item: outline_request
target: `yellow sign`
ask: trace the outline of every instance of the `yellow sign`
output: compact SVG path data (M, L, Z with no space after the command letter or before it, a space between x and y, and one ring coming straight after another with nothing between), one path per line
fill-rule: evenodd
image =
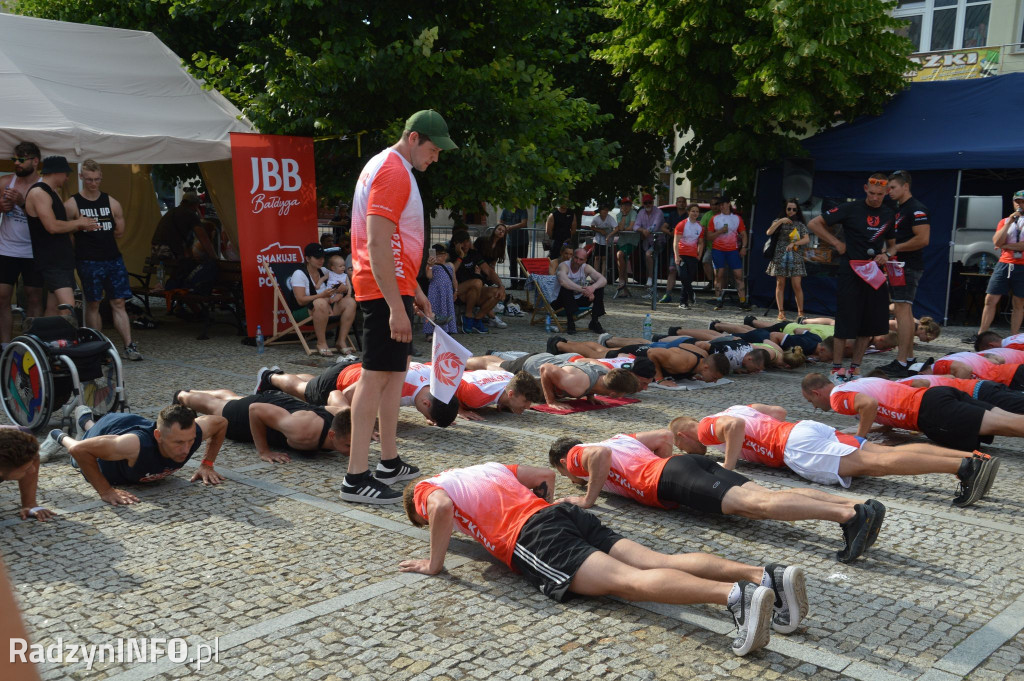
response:
M955 52L929 53L911 55L910 60L916 64L916 70L908 72L906 76L909 80L917 82L969 79L993 76L997 74L999 58L999 50L980 49Z

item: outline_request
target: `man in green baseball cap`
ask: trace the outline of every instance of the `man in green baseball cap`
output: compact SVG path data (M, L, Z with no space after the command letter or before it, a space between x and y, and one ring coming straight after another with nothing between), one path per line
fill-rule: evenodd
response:
M458 147L450 138L447 124L441 115L434 110L422 110L410 116L405 125L403 137L412 132L418 133L420 144L429 141L436 145L440 150L449 151Z
M1013 198L1014 202L1024 200L1024 190L1021 190L1014 193Z

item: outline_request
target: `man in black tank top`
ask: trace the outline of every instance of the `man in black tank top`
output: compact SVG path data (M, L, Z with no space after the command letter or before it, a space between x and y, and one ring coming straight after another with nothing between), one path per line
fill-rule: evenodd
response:
M80 176L83 189L65 202L64 206L69 219L84 217L94 220L100 225L98 230L77 234L74 243L78 272L86 302L85 321L87 326L102 331L102 322L99 309L105 291L111 307L114 327L124 340L126 358L134 361L143 359L131 337L130 325L124 301L132 296L127 271L116 241L124 235L125 221L122 205L116 200L100 190L102 171L96 160L88 159L82 162Z
M28 219L36 270L41 273L43 286L51 294L48 298L44 314L50 316L58 314L57 304L73 305L75 256L70 233L99 230L99 224L90 218L80 217L73 220L68 219L63 202L57 192L65 183L71 170L67 160L61 156L50 156L43 160L41 171L41 180L30 189L26 197L25 208ZM60 310L61 314L69 315L71 310Z
M273 390L243 397L227 389L181 391L174 394L175 402L183 404L201 413L222 416L228 421L226 438L240 442L252 442L256 447L261 459L265 461L282 463L290 461L289 455L278 450L289 448L300 451L336 450L345 455L349 452L351 432L351 420L348 407L315 407L279 391Z

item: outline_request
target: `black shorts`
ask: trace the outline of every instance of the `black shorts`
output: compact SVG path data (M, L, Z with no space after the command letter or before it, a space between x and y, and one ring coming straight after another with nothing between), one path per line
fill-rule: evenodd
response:
M762 343L770 339L771 330L767 328L756 328L740 334L735 334L737 338L751 344L756 343Z
M647 358L647 353L650 347L649 345L646 344L642 345L628 345L615 350L611 350L604 356L607 358L614 358L627 355L632 355L638 358Z
M561 603L569 597L569 587L576 573L588 557L596 551L608 553L621 536L603 525L596 515L573 504L564 503L544 508L529 518L521 530L515 546L512 558L512 566L545 595Z
M977 448L982 440L980 432L985 412L993 408L991 404L979 401L952 387L946 386L927 388L921 400L918 418L918 429L934 442L945 447L965 451L971 451Z
M335 364L307 383L304 392L304 401L313 405L326 406L329 394L337 389L337 383L338 377L342 370L359 360L354 360Z
M41 288L43 284L41 274L36 268L32 258L23 258L0 255L0 284L15 285L20 275L24 286Z
M837 279L837 295L835 331L835 338L850 339L886 334L889 330L889 291L887 286L881 286L876 290L857 276L846 261L839 264L840 273Z
M722 500L727 492L734 487L741 486L751 480L740 474L726 469L707 456L696 454L687 454L669 457L658 483L657 495L660 502L668 504L674 503L686 506L703 512L722 514Z
M67 288L74 289L76 285L74 269L54 268L43 268L38 271L42 281L42 286L46 291L51 292Z
M407 372L408 360L411 354L412 342L400 343L392 339L389 320L391 312L389 306L383 297L375 300L360 301L359 305L363 315L363 342L364 354L362 362L364 370L392 372ZM409 296L401 296L411 324L413 317L413 298Z
M529 353L512 360L508 360L501 362L499 366L503 370L513 374L515 374L522 370L527 360L532 357L540 353Z
M1014 390L1024 390L1024 363L1023 365L1018 366L1008 387Z
M981 401L1015 414L1024 414L1024 393L997 382L984 380L977 384L973 397Z
M805 356L812 356L817 349L818 345L822 343L822 338L818 335L811 332L806 332L799 334L786 334L780 346L786 351L795 347L801 347Z
M915 300L920 281L924 273L923 269L914 269L904 268L905 279L906 283L902 286L895 286L889 285L890 291L890 295L892 302L911 303Z

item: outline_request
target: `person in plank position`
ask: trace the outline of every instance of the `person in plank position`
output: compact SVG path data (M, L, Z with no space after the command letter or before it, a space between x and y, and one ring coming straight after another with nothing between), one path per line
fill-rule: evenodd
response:
M201 413L222 416L227 420L226 437L233 441L254 444L262 461L281 463L290 462L290 455L279 450L289 448L299 451L313 451L332 450L348 455L351 435L351 417L348 408L312 406L279 391L270 391L242 397L227 389L178 391L173 396L174 404L180 403Z
M769 643L772 613L786 613L786 623L797 622L809 611L802 568L772 563L765 567L747 565L703 553L665 555L624 538L602 524L596 516L572 504L549 504L555 485L555 473L551 469L490 463L449 470L430 478L416 479L407 485L402 496L406 512L413 525L430 527L430 558L400 561L400 571L436 575L442 570L454 527L481 543L494 556L554 600L562 602L572 594L591 596L609 595L632 601L649 601L678 604L715 603L728 607L739 631L731 646L735 654L744 655Z
M544 401L544 394L539 381L525 371L521 371L515 374L505 371L485 370L465 371L455 394L460 406L459 414L468 420L485 420L476 410L493 406L499 411L507 411L517 414L521 414L533 405Z
M669 429L631 434L620 434L600 442L586 443L575 437L561 437L549 449L549 463L560 473L576 484L586 486L586 495L566 497L562 500L588 508L596 502L602 489L657 508L673 508L682 505L704 512L758 519L798 520L811 519L835 521L840 524L846 544L836 557L843 562L851 562L860 556L877 535L885 507L873 499L862 503L816 490L804 489L776 491L770 490L696 452L673 457L674 444L697 450L707 450L696 436L695 421L680 416Z

